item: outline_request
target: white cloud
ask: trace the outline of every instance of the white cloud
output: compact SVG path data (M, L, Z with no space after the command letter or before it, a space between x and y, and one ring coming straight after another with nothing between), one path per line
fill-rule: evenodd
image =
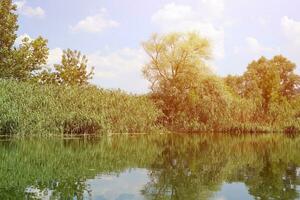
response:
M267 47L260 43L256 38L252 37L248 37L244 40L246 40L246 42L248 49L252 54L260 56L267 55L272 55L277 54L281 51L280 50L279 48L275 48Z
M21 0L23 1L18 1L14 3L17 5L18 12L23 15L31 17L39 17L41 18L45 16L45 12L42 8L38 6L39 7L32 7L27 5L27 1L25 0Z
M222 26L217 28L212 21L222 14L224 10L223 4L221 0L216 0L210 1L206 0L202 0L200 5L206 5L194 10L191 6L187 5L182 5L173 3L165 5L162 9L158 10L152 17L152 22L158 26L162 32L182 31L183 32L190 31L194 31L199 32L199 34L207 38L212 41L213 49L213 54L214 58L219 59L224 58L224 30ZM206 7L215 7L217 8L217 12L207 15L203 16L201 11Z
M287 41L285 43L285 48L286 52L289 56L289 58L293 60L297 64L298 68L298 72L299 72L300 62L299 51L300 53L300 21L295 20L290 18L286 16L283 16L281 20L281 27L285 37Z
M106 29L118 27L119 25L120 24L116 21L109 19L106 18L107 14L107 13L106 9L102 9L99 13L92 16L88 16L84 19L79 21L76 25L70 27L72 31L78 32L83 31L81 32L97 33L101 32Z
M142 49L123 48L123 49L118 50L110 52L101 52L101 51L93 53L87 55L89 61L89 65L95 67L95 73L94 78L92 82L103 87L108 88L120 88L128 91L135 92L143 92L147 91L148 83L143 77L141 72L143 66L147 60L147 56Z
M26 34L23 34L17 37L15 41L15 45L18 46L22 44L23 39L28 38L30 42L31 41L33 40L29 35L25 33Z
M281 26L284 33L287 39L291 41L294 45L298 45L300 48L300 21L297 21L286 16L284 16L281 20Z
M62 56L63 52L64 51L60 48L53 48L55 49L50 49L49 51L48 62L47 60L47 65L51 67L55 64L59 64L61 61Z
M224 197L217 197L216 200L226 200L226 198Z
M202 17L206 17L210 19L220 18L223 17L223 14L225 10L225 7L224 0L201 0L198 6L199 6L199 9L201 9Z
M175 21L189 20L193 20L196 17L194 12L192 8L190 6L184 5L178 5L174 3L173 3L165 5L162 9L161 9L156 12L152 17L152 21L156 23L164 23L169 22L167 23L172 23Z

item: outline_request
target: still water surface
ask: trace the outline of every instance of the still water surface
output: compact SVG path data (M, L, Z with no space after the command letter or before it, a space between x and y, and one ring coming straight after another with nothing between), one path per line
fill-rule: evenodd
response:
M175 135L130 136L119 136L84 139L11 139L0 142L0 199L84 199L107 200L131 200L150 199L165 200L169 199L184 200L202 199L215 200L232 200L273 199L283 200L288 199L300 199L300 137L289 138L283 135L244 136L214 135L208 134L191 136Z

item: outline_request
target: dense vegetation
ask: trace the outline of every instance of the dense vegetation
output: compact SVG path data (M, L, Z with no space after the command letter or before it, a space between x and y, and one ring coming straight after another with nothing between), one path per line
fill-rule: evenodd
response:
M229 76L225 78L219 77L212 73L207 63L210 58L210 45L207 40L194 33L183 34L179 33L173 33L161 36L155 35L148 41L144 43L144 47L150 58L150 62L144 68L144 75L151 83L151 98L162 111L165 115L160 121L171 129L192 132L210 131L219 132L275 132L279 131L292 132L298 132L300 125L300 98L299 94L300 82L300 78L295 72L296 65L281 55L277 56L270 60L263 57L257 61L253 61L248 67L246 72L241 76Z
M144 96L129 95L119 91L112 91L100 89L92 86L81 87L75 86L41 85L31 83L2 80L0 83L0 134L14 134L16 133L24 135L29 134L46 135L61 134L84 134L107 133L129 133L152 132L158 129L156 122L159 113L151 101Z
M90 194L99 195L96 190L104 190L108 188L90 187L87 181L93 179L101 181L101 177L107 175L118 175L129 169L143 168L148 170L148 177L141 189L141 193L145 199L212 199L214 193L220 190L224 182L230 183L241 182L248 188L248 193L256 199L263 199L290 200L299 199L299 189L300 182L299 175L300 153L299 155L300 138L298 137L292 139L280 134L274 135L262 135L255 137L249 135L237 137L220 134L206 134L193 136L170 134L169 135L127 136L103 137L98 140L90 140L33 139L13 140L5 142L0 142L0 199L23 199L26 194L28 199L34 199L35 195L43 194L39 197L50 195L52 199L88 199L86 195ZM26 189L33 188L31 192Z
M46 65L49 52L46 39L39 37L33 40L26 38L19 45L15 44L18 29L16 7L11 0L1 0L0 5L0 69L1 101L0 126L1 134L22 133L76 133L80 134L103 132L149 132L159 126L173 131L188 132L235 132L239 133L274 132L294 133L300 131L300 77L295 72L296 65L280 54L269 60L263 57L250 63L245 73L239 76L219 77L212 72L208 64L211 58L211 48L210 41L196 33L172 33L164 35L155 34L147 41L142 44L149 57L149 62L143 67L143 74L150 83L151 92L146 96L140 96L128 95L121 92L113 92L97 88L88 82L93 76L93 67L88 66L87 57L76 50L65 49L60 63L50 67Z

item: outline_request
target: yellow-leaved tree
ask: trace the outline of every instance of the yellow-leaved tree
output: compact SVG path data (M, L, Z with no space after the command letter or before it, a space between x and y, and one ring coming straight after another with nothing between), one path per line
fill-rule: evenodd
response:
M163 92L172 88L183 92L193 87L197 83L196 81L201 73L210 73L210 70L205 63L211 58L211 47L208 40L199 36L197 33L171 33L166 35L161 35L155 34L147 41L143 43L143 47L150 59L149 63L144 66L143 73L145 76L151 83L151 90L154 92Z
M172 33L164 35L155 34L147 41L142 44L150 59L143 69L143 73L146 78L151 84L151 96L154 101L163 112L164 116L161 120L162 123L177 130L194 131L219 129L218 123L222 121L220 118L228 119L223 115L227 113L230 98L230 94L222 80L214 75L207 64L211 57L211 46L209 40L200 36L199 34L193 32L191 33Z

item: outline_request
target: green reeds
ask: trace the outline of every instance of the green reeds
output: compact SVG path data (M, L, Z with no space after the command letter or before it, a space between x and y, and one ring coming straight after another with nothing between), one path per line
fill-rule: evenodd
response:
M74 86L65 86L43 85L21 82L5 80L0 80L0 134L37 135L53 135L66 134L75 135L79 134L120 133L137 133L154 132L158 130L157 119L160 113L148 98L144 96L130 95L118 90L114 91L101 89L93 86L80 87Z

